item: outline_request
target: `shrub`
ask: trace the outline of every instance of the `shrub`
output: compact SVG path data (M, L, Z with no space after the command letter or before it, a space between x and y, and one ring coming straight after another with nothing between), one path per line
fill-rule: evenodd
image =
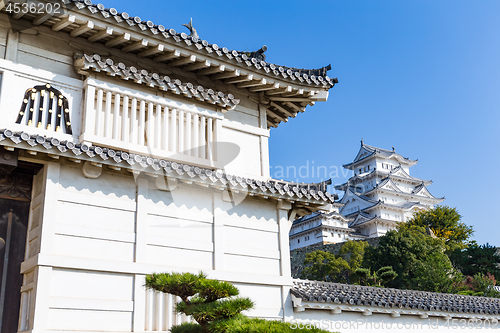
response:
M248 298L235 297L239 294L239 290L230 283L206 278L206 273L200 272L199 274L183 273L154 273L146 276L146 287L154 290L172 294L180 297L182 301L176 304L176 311L192 317L198 323L184 323L171 328L171 333L262 333L266 332L278 333L285 332L324 333L329 332L315 328L294 329L291 324L278 321L270 321L254 318L249 318L241 314L242 311L252 308L254 303Z

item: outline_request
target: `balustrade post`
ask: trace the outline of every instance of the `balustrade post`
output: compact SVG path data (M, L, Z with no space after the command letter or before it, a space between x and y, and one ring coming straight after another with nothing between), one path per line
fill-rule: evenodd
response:
M212 156L214 161L219 161L219 152L220 154L218 147L219 138L221 131L222 123L220 119L214 119L214 124L213 143L213 156Z
M155 136L154 147L158 149L161 149L161 138L162 114L161 110L162 108L160 104L156 104L155 124Z
M208 117L207 122L207 158L209 161L213 161L213 119Z
M170 131L169 128L169 109L168 107L164 107L163 117L163 121L162 140L163 140L162 145L162 149L167 150L169 150L168 143L168 136Z
M93 128L94 128L95 132L89 134L95 134L99 136L102 135L102 130L103 132L102 125L103 121L101 118L102 109L103 101L103 91L102 89L98 89L97 94L97 98L95 110L94 108L92 108L95 114L95 124ZM85 118L86 116L87 118L87 112L86 114ZM85 110L89 110L88 108Z
M193 120L193 140L192 138L193 156L195 157L199 157L200 155L199 133L199 115L197 114L193 114L194 119Z
M129 98L126 94L123 98L123 102L122 121L121 136L121 140L125 141L129 141L129 127L128 129L129 117L128 111L129 107Z
M147 124L147 130L146 134L147 142L146 142L148 147L154 147L154 106L152 102L148 103Z
M170 145L171 149L169 149L173 152L177 152L177 138L176 134L177 124L177 111L176 109L172 109L171 116L171 122L170 141Z
M110 122L111 112L112 96L112 92L108 91L107 93L106 91L106 101L105 110L104 125L104 137L108 138L110 135Z
M96 125L96 120L95 97L95 87L87 84L85 92L85 104L84 119L84 123L82 133L87 133L91 135L95 135ZM102 102L102 89L98 89L101 95L101 104ZM53 114L48 114L49 117Z
M120 105L120 99L121 97L119 93L115 94L114 103L113 122L113 127L112 138L117 140L121 139L119 137L119 125Z
M139 124L138 131L138 144L142 146L145 142L144 138L145 136L145 116L146 118L145 109L145 101L141 99L140 104Z
M186 140L184 150L185 148L186 154L188 156L192 155L192 150L191 152L192 147L191 142L192 137L191 136L191 114L190 112L186 112L186 119L185 123L186 133Z
M181 110L179 110L179 118L178 122L179 124L178 128L179 132L178 132L179 148L178 152L182 154L184 154L184 143L185 139L184 135L185 135L184 115L184 112L181 108Z
M208 147L206 136L206 118L207 117L203 116L201 118L199 142L200 150L200 156L198 157L205 159L207 155L207 151Z
M138 139L137 128L137 100L136 98L132 98L131 111L130 131L131 135L130 143L135 144L136 144Z

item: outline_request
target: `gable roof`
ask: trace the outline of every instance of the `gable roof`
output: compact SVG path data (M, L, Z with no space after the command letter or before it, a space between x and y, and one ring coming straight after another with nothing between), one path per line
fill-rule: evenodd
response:
M368 204L378 203L377 202L377 201L363 195L356 194L352 189L351 187L348 187L345 192L343 197L341 198L339 202L344 205L346 202L350 197L354 197L359 199L363 201Z
M304 222L308 222L317 218L323 217L326 218L330 218L334 217L334 218L342 220L345 222L349 222L351 220L336 212L329 212L317 211L307 215L303 216L294 220L292 224L294 226ZM334 203L331 205L337 205L338 207L338 203ZM312 229L307 229L310 230Z
M396 179L403 179L416 182L422 182L426 185L428 185L432 184L432 180L425 180L414 177L409 175L404 169L400 163L396 168L392 169L389 173L390 177L394 177Z
M354 228L354 227L364 223L372 220L377 218L374 216L372 216L362 211L358 211L360 212L356 212L356 216L353 221L349 223L349 227Z
M373 157L381 157L387 159L395 159L399 162L410 166L415 165L419 160L412 160L401 155L395 152L395 149L391 150L388 150L368 145L367 146L362 139L360 148L357 155L352 162L347 164L343 165L344 168L349 169L353 169L359 164Z
M112 55L124 55L135 61L139 59L148 61L177 73L192 73L222 84L229 89L236 89L247 95L252 96L267 107L268 127L277 127L279 123L288 121L290 117L296 117L299 112L304 112L307 105L312 105L317 101L326 101L329 89L339 81L326 75L331 66L315 69L302 69L278 65L264 61L260 52L243 52L229 49L196 37L187 35L154 23L100 4L94 4L89 0L63 0L68 10L57 16L33 14L29 12L16 14L13 18L31 21L31 24L49 26L52 30L66 33L80 42L89 43Z
M391 176L387 176L382 182L378 184L373 188L365 192L364 195L372 192L379 191L393 192L397 194L402 194L402 195L419 199L423 199L424 198L436 203L442 202L445 198L437 198L432 195L426 188L424 183L418 186L410 193L404 192L392 181Z
M348 186L355 186L362 183L365 179L369 179L375 177L381 177L386 178L388 175L386 172L382 172L378 169L374 169L369 172L361 174L357 174L351 177L347 182L333 186L336 190L345 191ZM428 185L432 184L432 180L424 180L411 176L405 171L401 165L393 169L389 173L389 177L390 177L394 180L404 181L416 185L423 183L427 186Z
M431 199L439 200L440 202L444 200L446 198L437 198L431 194L424 183L421 184L412 191L412 194L418 196L422 196Z
M296 298L309 303L319 303L336 306L347 305L352 309L358 306L369 306L379 312L391 313L389 311L405 314L406 310L417 310L421 313L432 311L444 311L461 315L468 314L479 314L500 315L500 299L496 298L450 294L387 288L382 288L314 281L294 279L291 294ZM312 304L307 306L300 301L302 307L315 308ZM410 315L419 313L406 313ZM294 304L295 308L300 304Z

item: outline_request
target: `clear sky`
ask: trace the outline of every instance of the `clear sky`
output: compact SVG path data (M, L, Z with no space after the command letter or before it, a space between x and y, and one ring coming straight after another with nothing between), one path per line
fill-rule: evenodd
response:
M389 149L393 146L403 156L419 160L418 164L410 169L412 176L435 181L428 189L437 197L446 197L444 203L459 210L465 223L474 226L476 241L499 246L500 222L497 213L500 185L499 177L500 159L497 147L500 141L500 1L421 0L415 1L406 0L252 1L228 1L106 0L103 4L181 32L189 32L181 25L193 17L193 24L201 38L226 48L253 51L267 44L266 61L291 67L316 68L332 64L329 76L338 78L339 82L330 92L328 102L318 103L287 123L271 130L270 155L273 176L295 181L312 182L333 176L334 185L345 181L349 174L342 173L342 165L353 160L363 137L367 144ZM327 168L327 175L322 167L318 178L317 172L319 165Z

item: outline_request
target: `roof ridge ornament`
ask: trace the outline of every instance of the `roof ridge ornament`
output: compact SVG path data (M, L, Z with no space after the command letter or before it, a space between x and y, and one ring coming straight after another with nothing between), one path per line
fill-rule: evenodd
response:
M193 27L192 23L192 19L191 17L189 24L183 24L183 26L187 27L190 31L190 37L192 37L192 39L198 39L200 38L198 34L197 33L196 29Z
M259 50L251 52L245 52L246 55L250 58L254 58L258 61L265 61L266 57L267 56L263 53L267 51L267 46L265 45L263 45Z

